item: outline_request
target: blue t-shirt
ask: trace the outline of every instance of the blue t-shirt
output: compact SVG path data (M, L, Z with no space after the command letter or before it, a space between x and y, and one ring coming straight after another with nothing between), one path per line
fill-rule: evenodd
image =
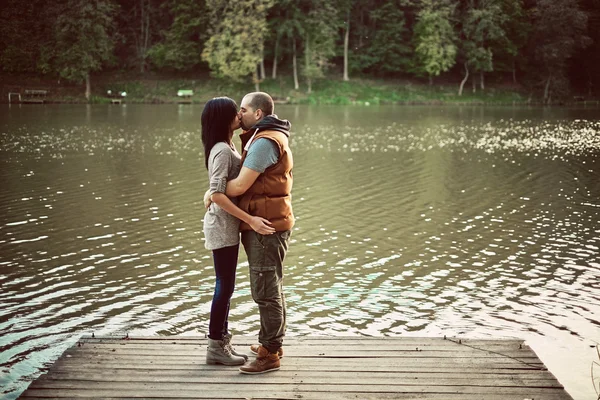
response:
M269 139L263 138L259 138L251 143L244 161L243 166L253 170L257 172L262 173L271 166L277 163L279 156L279 149L276 143Z

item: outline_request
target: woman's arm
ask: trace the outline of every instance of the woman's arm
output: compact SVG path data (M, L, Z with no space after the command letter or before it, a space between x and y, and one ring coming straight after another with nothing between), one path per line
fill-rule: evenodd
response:
M215 192L210 196L210 200L221 207L223 210L251 226L254 231L263 235L271 234L275 232L275 230L269 221L263 218L249 215L238 207L223 193Z

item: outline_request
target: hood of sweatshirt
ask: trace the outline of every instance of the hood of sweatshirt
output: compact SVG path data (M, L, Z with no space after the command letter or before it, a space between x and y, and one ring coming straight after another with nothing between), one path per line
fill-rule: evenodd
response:
M249 131L256 132L267 130L273 130L278 131L283 133L289 137L290 135L291 123L287 120L283 120L278 118L276 114L272 114L265 117L251 128Z

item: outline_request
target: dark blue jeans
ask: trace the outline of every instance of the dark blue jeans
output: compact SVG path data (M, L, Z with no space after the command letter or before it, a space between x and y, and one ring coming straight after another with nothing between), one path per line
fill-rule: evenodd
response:
M232 246L213 250L213 256L216 279L214 294L211 308L209 328L209 338L216 340L222 340L224 336L228 333L228 319L230 307L230 302L235 286L236 271L238 258L239 244Z

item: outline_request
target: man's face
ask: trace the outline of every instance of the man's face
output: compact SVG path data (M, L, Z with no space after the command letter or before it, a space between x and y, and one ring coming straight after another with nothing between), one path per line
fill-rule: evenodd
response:
M255 124L263 118L263 111L259 109L255 110L250 104L252 98L246 95L242 100L239 113L240 122L241 126L244 131L251 129Z

